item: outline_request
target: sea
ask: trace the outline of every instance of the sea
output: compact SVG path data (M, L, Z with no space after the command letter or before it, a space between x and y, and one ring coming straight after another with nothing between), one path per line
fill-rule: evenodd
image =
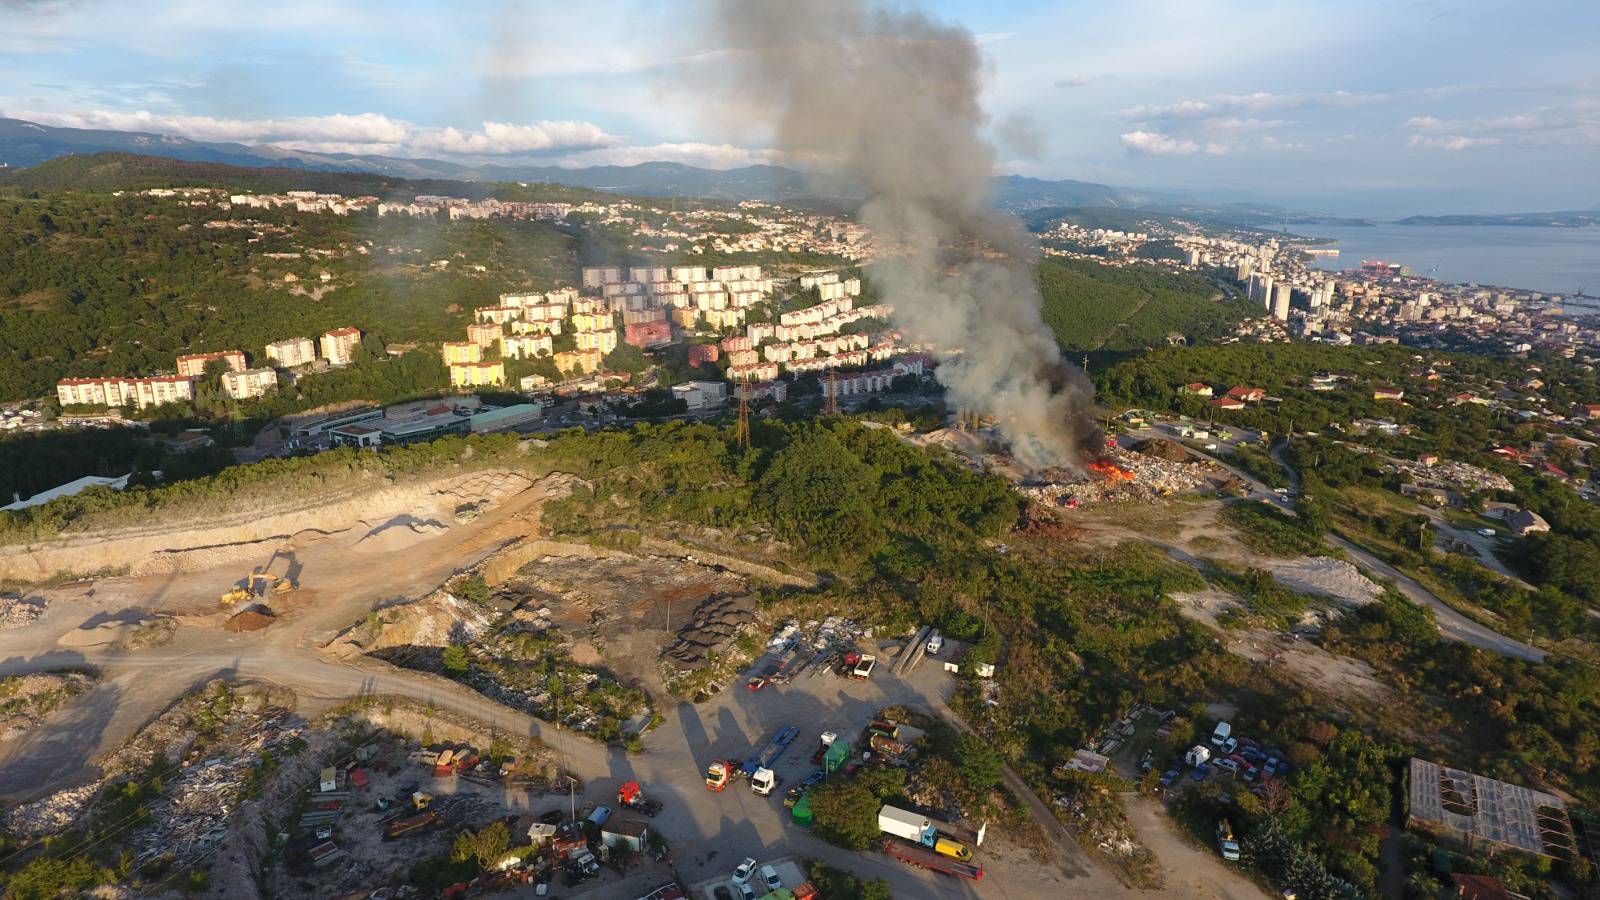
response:
M1358 268L1363 260L1382 260L1407 266L1416 275L1427 275L1444 282L1481 284L1563 295L1573 312L1600 312L1600 227L1569 228L1526 226L1441 226L1383 223L1370 226L1294 225L1290 233L1331 240L1340 253L1337 257L1313 257L1312 266L1327 270ZM1570 296L1581 289L1588 295L1582 300Z

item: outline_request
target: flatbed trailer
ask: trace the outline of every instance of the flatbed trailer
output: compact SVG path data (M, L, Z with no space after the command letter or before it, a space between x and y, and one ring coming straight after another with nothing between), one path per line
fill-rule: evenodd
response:
M914 867L923 868L941 873L973 880L980 880L984 874L982 867L971 863L964 863L922 847L901 840L886 839L882 846L883 852L892 857Z
M800 729L791 725L780 729L758 755L744 761L741 767L746 776L752 775L760 768L773 768L773 764L779 759L798 735Z

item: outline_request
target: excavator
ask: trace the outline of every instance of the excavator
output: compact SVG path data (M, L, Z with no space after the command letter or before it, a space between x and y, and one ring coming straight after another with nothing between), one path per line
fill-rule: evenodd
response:
M281 549L275 552L265 565L248 573L242 582L221 596L221 605L229 605L257 598L264 598L270 593L281 594L295 589L299 586L293 580L294 559L292 554ZM282 576L273 574L269 571L280 556L288 558L290 562L290 574Z
M228 605L265 596L269 593L285 593L298 587L285 577L264 573L251 572L244 578L242 586L236 586L221 596L221 604Z

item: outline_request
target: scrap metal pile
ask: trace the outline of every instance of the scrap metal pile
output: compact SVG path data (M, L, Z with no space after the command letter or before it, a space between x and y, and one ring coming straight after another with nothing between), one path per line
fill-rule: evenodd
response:
M177 774L170 778L170 789L150 802L150 826L134 836L131 843L137 863L168 856L182 862L193 861L214 848L227 833L228 817L249 786L253 768L266 752L281 757L291 754L291 744L301 738L301 728L291 726L294 718L288 710L270 707L256 714L240 711L228 715L225 727L230 736L211 758L186 760Z

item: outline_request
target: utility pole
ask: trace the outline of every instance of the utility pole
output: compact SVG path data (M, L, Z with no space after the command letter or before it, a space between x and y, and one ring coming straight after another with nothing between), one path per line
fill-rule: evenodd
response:
M749 419L750 409L748 399L748 391L746 386L742 385L738 388L739 404L737 410L736 442L739 449L746 451L749 447L750 436L749 429Z

